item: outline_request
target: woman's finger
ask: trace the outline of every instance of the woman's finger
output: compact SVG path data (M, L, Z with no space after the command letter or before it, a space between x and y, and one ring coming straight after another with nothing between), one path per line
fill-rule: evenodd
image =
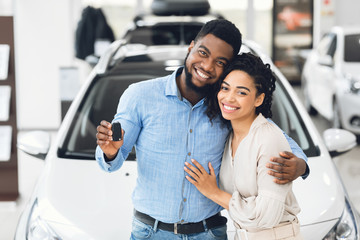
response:
M214 168L212 166L210 161L209 164L210 175L215 176Z
M200 171L202 173L206 172L202 165L195 160L196 159L191 159L192 162Z
M201 174L201 171L196 167L195 167L189 163L187 162L185 162L186 167L188 168L196 174L199 175Z
M185 165L184 170L193 178L195 178L193 179L200 177L198 175L186 166Z

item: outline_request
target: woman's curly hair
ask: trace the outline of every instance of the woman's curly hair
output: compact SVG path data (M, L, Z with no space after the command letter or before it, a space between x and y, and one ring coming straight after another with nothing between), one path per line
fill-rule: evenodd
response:
M234 70L240 70L245 72L253 78L255 86L257 90L257 96L264 92L265 96L262 105L256 108L256 114L262 113L263 117L270 118L272 117L271 107L272 103L272 95L275 89L275 83L276 79L271 69L269 64L264 64L262 60L258 57L250 53L243 53L236 56L226 67L218 82L214 84L212 88L208 91L206 99L207 108L206 113L211 121L220 114L220 108L218 103L217 94L219 91L222 83L228 74ZM225 123L228 123L228 121L222 118Z

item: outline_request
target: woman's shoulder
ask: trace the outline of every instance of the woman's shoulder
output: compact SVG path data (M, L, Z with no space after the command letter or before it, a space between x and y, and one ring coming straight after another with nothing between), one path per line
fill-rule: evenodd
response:
M259 114L253 123L252 128L252 133L259 141L264 142L272 142L283 139L286 141L286 139L284 135L282 130L276 125L263 116L263 115Z

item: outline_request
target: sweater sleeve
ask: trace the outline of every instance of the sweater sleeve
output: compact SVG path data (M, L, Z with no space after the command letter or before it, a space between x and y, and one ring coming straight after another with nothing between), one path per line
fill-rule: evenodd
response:
M264 125L255 132L254 141L251 145L251 149L246 150L254 152L251 154L245 154L245 156L254 156L257 158L250 161L257 161L257 173L256 177L257 195L244 197L237 191L234 192L229 203L229 213L235 223L248 230L252 229L271 228L279 224L283 216L285 207L285 201L287 194L291 191L292 183L280 185L273 182L273 177L268 174L268 169L265 164L274 156L278 156L279 152L284 151L289 151L290 147L286 139L278 128L269 124ZM248 181L247 176L243 176L240 181Z

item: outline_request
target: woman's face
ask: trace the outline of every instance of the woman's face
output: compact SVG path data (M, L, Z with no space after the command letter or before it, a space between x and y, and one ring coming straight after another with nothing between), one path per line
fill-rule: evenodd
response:
M257 97L257 90L254 83L254 79L249 75L245 72L240 70L234 70L227 75L222 84L219 92L217 96L222 115L224 118L231 121L236 120L241 120L254 119L256 115L255 113L255 109L262 104L264 97L264 92Z

